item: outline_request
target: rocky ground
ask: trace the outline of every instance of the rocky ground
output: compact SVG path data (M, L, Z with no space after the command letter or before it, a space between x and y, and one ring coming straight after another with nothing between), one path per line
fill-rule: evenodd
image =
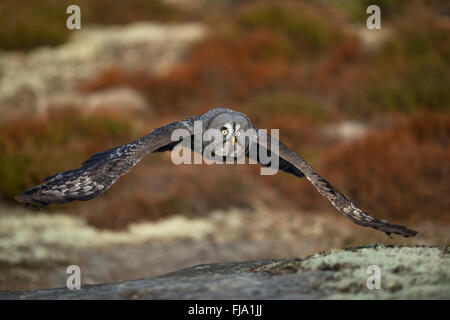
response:
M362 247L333 250L313 255L303 259L298 258L231 263L199 265L157 277L113 283L85 286L80 290L73 291L63 288L12 293L0 292L0 299L337 299L450 299L450 257L448 247L386 247L382 244ZM371 274L366 271L369 265L377 265L380 269L380 289L367 289L367 279Z
M45 288L56 288L64 286L67 278L66 269L69 265L78 265L81 269L83 285L117 282L131 279L150 278L199 264L223 263L233 261L264 260L274 258L304 257L327 249L364 245L368 243L382 243L395 246L432 245L448 245L448 227L431 225L416 226L420 233L417 237L409 239L398 237L391 238L377 231L356 226L337 213L323 214L281 210L276 211L261 207L256 210L233 209L213 212L206 217L190 218L178 215L153 222L136 223L121 231L103 230L87 225L83 218L62 213L35 213L19 208L0 208L0 290L18 291Z

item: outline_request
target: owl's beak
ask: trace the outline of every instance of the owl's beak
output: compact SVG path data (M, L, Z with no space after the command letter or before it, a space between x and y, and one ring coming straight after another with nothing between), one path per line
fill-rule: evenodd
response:
M236 137L234 136L232 136L232 145L234 146L236 142Z

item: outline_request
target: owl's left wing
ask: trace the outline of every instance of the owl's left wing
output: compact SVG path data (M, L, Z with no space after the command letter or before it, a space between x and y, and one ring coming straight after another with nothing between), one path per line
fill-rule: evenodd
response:
M362 226L369 227L382 231L389 235L392 233L401 235L405 237L411 237L417 235L417 231L412 230L400 225L392 224L385 220L379 220L371 216L358 207L358 206L321 176L300 156L280 141L278 141L279 148L278 152L280 163L285 163L284 166L288 163L290 167L292 166L300 171L316 189L322 195L327 198L336 209L349 218L355 223ZM272 137L264 133L258 132L258 146L270 150Z
M106 191L118 178L126 173L140 161L143 156L150 152L160 152L172 149L184 136L180 136L178 141L172 141L172 133L177 129L181 129L180 134L184 132L186 136L193 135L194 121L201 119L200 115L181 121L170 123L162 127L156 129L147 135L139 139L118 147L106 150L95 154L82 163L81 167L56 174L45 179L43 183L26 190L14 198L27 205L38 205L45 206L52 203L63 203L75 200L89 200L98 195Z

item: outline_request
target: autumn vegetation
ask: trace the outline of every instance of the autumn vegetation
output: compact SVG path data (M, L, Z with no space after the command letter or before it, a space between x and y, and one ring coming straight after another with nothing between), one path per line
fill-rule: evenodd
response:
M255 125L262 128L280 128L280 138L303 156L333 184L375 216L403 223L421 221L449 223L450 157L450 71L450 23L447 15L441 13L442 1L431 1L428 6L420 1L376 1L387 14L382 24L390 33L374 47L368 47L354 29L354 24L366 16L358 14L359 1L332 1L331 5L306 1L250 1L228 7L224 11L211 9L211 17L192 12L186 13L159 2L131 0L122 13L109 8L103 15L96 14L104 1L89 2L88 20L101 24L120 23L150 19L167 21L200 20L210 27L210 36L190 49L181 62L164 74L152 74L111 68L78 85L80 92L94 92L117 87L131 87L143 94L153 108L143 115L103 112L85 115L70 106L40 115L13 118L0 124L0 199L12 205L15 194L54 173L76 167L91 154L135 139L168 122L204 112L214 106L230 106L249 115ZM161 218L181 212L191 216L207 214L216 208L251 207L260 202L272 208L287 207L309 212L333 210L307 182L281 173L271 177L260 176L257 166L173 166L168 153L149 156L128 175L122 178L106 193L90 204L72 203L64 206L70 213L84 216L94 226L119 229L131 222ZM11 16L7 30L0 30L0 45L6 49L29 49L42 44L56 45L66 40L66 34L53 34L52 23L61 18L49 14L47 28L19 29ZM361 121L367 128L367 134L359 139L346 140L324 135L324 128L346 121ZM39 7L55 5L57 1L39 1ZM0 8L14 8L15 1L5 1Z

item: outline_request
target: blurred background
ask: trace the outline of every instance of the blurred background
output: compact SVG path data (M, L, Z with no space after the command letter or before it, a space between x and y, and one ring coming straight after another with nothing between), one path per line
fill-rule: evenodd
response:
M153 276L202 263L302 256L332 248L377 242L389 245L448 245L450 233L450 115L450 6L448 1L339 0L323 1L130 0L117 2L102 0L1 0L0 5L0 290L19 290L65 286L67 265L80 265L83 283L98 283ZM38 212L21 207L13 197L51 174L80 166L81 162L93 153L132 141L161 125L203 113L215 106L229 106L248 115L257 128L280 128L280 140L299 153L329 181L375 217L408 226L420 232L416 239L391 238L375 230L358 227L336 211L307 181L282 173L272 176L260 176L258 165L173 165L169 153L149 155L128 174L117 181L109 191L92 201L52 205ZM372 3L381 7L381 30L366 29L366 7ZM67 5L78 4L81 9L81 30L66 29Z

